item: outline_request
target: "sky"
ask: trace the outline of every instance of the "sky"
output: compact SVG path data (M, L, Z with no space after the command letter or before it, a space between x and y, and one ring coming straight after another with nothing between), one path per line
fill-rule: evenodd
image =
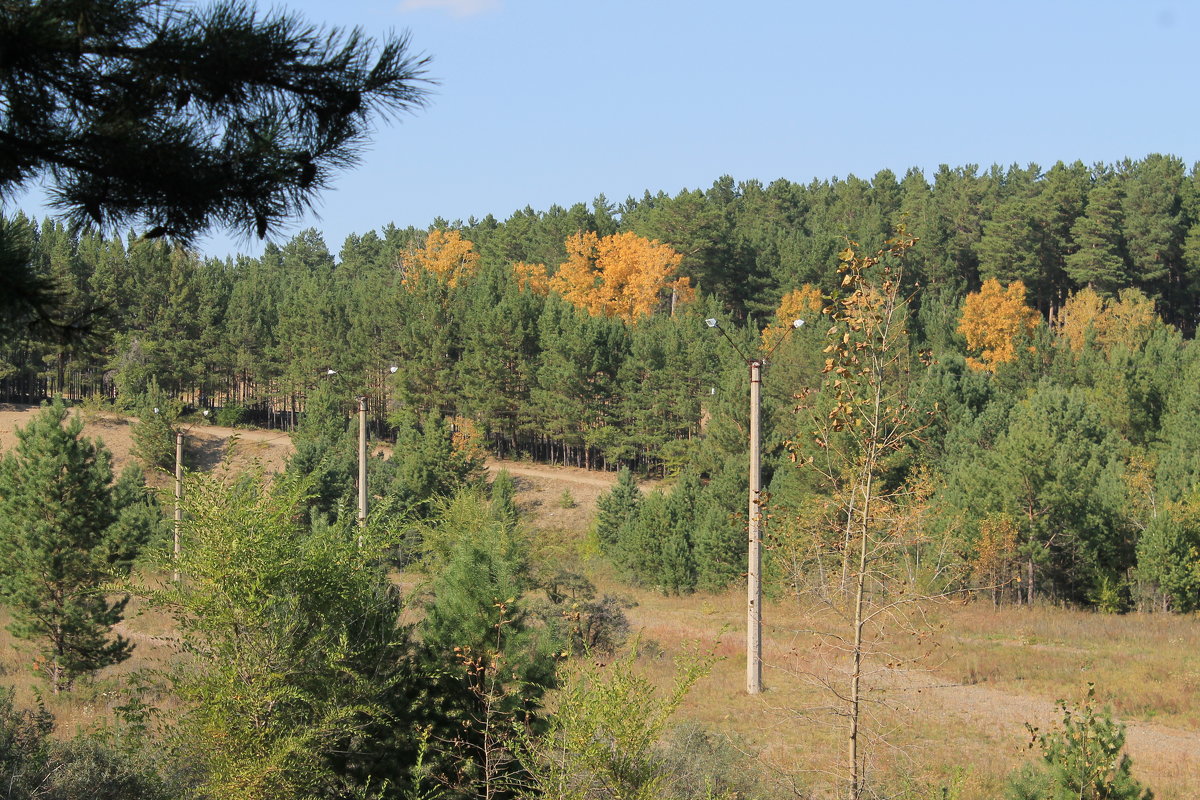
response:
M742 180L807 182L921 168L928 178L939 165L1109 163L1160 152L1200 162L1200 105L1195 101L1200 53L1193 36L1200 27L1200 4L1181 0L944 0L821 2L771 0L396 0L286 0L261 7L293 10L313 23L360 28L373 37L408 31L413 52L432 57L428 75L437 81L427 107L377 129L359 167L341 174L319 201L317 215L297 220L274 238L282 243L309 226L318 229L334 254L350 233L493 215L502 220L528 206L539 211L604 197L614 203L649 192L705 189L724 174ZM205 255L259 254L263 243L218 231L198 243ZM38 218L51 212L34 191L14 203Z

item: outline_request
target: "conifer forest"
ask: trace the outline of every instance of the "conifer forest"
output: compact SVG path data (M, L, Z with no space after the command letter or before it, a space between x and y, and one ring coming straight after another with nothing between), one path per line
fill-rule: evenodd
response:
M1200 168L1167 153L1098 164L950 166L801 182L720 177L710 187L358 232L337 243L311 228L267 244L260 257L212 258L194 247L197 235L221 227L263 238L308 210L335 174L356 164L376 123L424 107L431 82L405 36L321 28L235 0L201 8L155 0L0 3L0 195L6 201L41 180L62 215L40 219L6 210L0 229L0 800L827 800L1185 800L1200 796L1200 638Z
M128 599L63 601L35 584L48 547L90 554L60 576L64 591L105 584L175 617L190 665L168 682L186 738L151 756L144 695L121 707L129 741L54 743L48 716L4 706L1 759L18 797L85 797L58 779L108 759L120 774L108 797L280 797L602 797L783 796L718 781L690 791L655 745L667 713L712 665L704 655L679 667L675 694L659 696L620 655L603 681L571 658L618 652L629 630L622 603L579 574L535 566L507 473L485 482L485 457L617 473L611 490L601 495L588 541L617 583L670 597L720 593L745 581L749 358L763 359L761 444L768 595L814 596L859 613L907 593L1001 607L1057 606L1107 613L1192 614L1200 605L1200 209L1200 173L1168 155L1105 165L954 167L801 183L718 180L708 189L578 205L350 235L333 253L318 230L305 230L255 258L217 259L154 238L110 236L16 213L3 221L5 238L29 249L37 278L54 289L53 324L14 325L0 348L0 401L35 404L48 398L135 414L138 454L146 470L174 467L174 431L200 419L286 431L296 445L285 472L267 484L249 474L229 481L189 473L182 554L171 555L169 499L146 494L140 469L114 478L105 453L80 437L61 403L45 410L0 468L0 538L23 554L2 576L15 637L33 642L54 693L128 658L136 643L109 635ZM1096 730L1123 738L1121 727L1089 704L1040 740L1045 766L1013 777L1003 790L1012 798L1058 797L1064 764ZM392 449L370 457L368 523L355 521L357 397L365 398L371 439ZM73 528L32 528L18 521L38 503L66 520L83 497L93 510ZM393 576L416 571L429 577L417 621L408 622ZM1142 797L1142 786L1120 765L1096 781L1113 797ZM873 797L853 749L836 795ZM45 463L55 451L81 485L60 493ZM609 716L636 696L642 704L628 728ZM855 659L876 654L856 637ZM34 778L60 787L38 795Z

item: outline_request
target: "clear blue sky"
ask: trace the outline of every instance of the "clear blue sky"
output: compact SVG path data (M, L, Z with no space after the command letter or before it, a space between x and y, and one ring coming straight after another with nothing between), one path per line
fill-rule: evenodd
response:
M428 108L379 130L359 169L343 174L321 201L320 217L297 221L282 237L315 226L335 254L346 236L387 225L425 227L438 216L450 220L588 202L601 193L614 203L643 193L709 187L716 178L810 181L919 167L929 176L938 165L1037 163L1046 169L1058 160L1108 163L1158 152L1178 155L1189 165L1200 159L1200 107L1196 102L1200 5L1182 0L1103 0L850 2L663 0L293 0L276 4L328 25L363 27L369 34L408 29L415 50L433 56L430 75L440 81ZM259 243L217 235L200 244L208 255L261 251ZM28 213L45 213L32 197L20 202Z

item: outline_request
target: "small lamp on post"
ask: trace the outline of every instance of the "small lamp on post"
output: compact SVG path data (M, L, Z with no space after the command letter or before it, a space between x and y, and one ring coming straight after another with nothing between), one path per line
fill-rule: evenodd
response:
M748 358L713 317L704 321L709 328L716 328L748 363L750 370L749 478L748 515L747 623L747 646L746 669L748 695L762 692L762 610L761 567L761 441L760 422L762 369L765 363L791 331L804 326L804 320L796 319L764 357Z

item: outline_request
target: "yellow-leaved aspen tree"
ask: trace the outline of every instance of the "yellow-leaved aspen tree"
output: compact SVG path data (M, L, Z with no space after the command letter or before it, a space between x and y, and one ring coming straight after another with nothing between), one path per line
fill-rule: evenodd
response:
M813 412L813 441L790 443L795 459L818 474L823 497L798 513L798 527L811 534L797 544L802 556L783 559L792 564L791 582L799 592L817 595L822 612L832 612L831 629L814 633L820 640L815 648L831 660L828 671L807 673L834 696L833 711L845 723L845 761L838 771L842 797L858 800L866 795L864 732L864 709L868 701L866 679L892 669L903 659L890 653L887 637L895 628L910 633L920 626L913 622L914 601L932 595L928 570L917 562L921 552L936 548L922 522L931 491L929 475L918 469L896 471L892 461L924 429L925 417L906 400L912 367L928 359L911 350L905 324L909 305L902 289L903 256L917 241L902 229L873 255L861 255L853 241L839 255L840 288L828 297L823 312L828 321L822 389L802 395L801 408Z

